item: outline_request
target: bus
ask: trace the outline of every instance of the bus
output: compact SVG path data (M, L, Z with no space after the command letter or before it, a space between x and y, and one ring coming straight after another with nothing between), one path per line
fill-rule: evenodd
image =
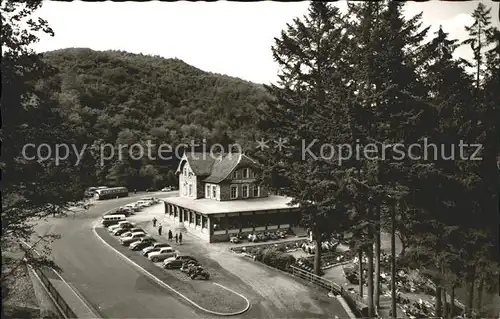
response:
M96 200L110 199L114 198L123 197L128 197L128 189L125 187L111 187L113 188L100 189L96 190L94 195Z

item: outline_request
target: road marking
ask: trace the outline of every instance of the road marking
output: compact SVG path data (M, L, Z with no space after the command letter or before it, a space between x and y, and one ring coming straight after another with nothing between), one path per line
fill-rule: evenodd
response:
M91 308L87 303L65 279L60 275L58 271L52 268L51 268L54 272L69 288L73 293L85 306L95 317L96 318L100 318L100 317L96 315L95 311L91 309ZM34 248L26 242L24 240L20 240L21 242L27 246L33 251L40 256L42 255Z
M221 313L209 310L204 308L200 306L190 299L167 284L127 257L109 244L101 237L99 235L96 230L96 226L99 220L96 220L92 226L92 230L95 236L100 240L108 247L125 259L130 263L140 269L144 273L157 282L162 286L169 289L188 302L197 308L207 313L219 316L233 316L242 314L250 309L251 305L250 301L244 296L228 288L216 283L213 283L241 297L245 300L247 304L244 309L236 312L230 313ZM113 209L106 211L103 215L113 210Z

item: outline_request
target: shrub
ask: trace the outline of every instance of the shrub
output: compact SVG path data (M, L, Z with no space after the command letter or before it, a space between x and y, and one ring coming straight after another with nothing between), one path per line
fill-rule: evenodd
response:
M268 265L275 267L278 257L281 253L276 249L273 247L274 248L269 248L264 250L263 252L262 261L263 262Z
M277 259L277 265L276 263L275 267L281 270L288 271L290 266L294 264L296 260L294 256L293 256L289 254L283 253L279 255Z

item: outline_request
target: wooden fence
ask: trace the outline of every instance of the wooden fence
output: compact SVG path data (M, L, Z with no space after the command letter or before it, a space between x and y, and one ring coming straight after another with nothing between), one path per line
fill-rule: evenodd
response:
M354 310L359 316L366 317L367 315L367 306L363 298L356 294L351 293L343 288L342 286L330 280L323 278L312 273L299 268L294 266L290 266L292 275L312 283L327 290L340 295L343 297L353 311Z

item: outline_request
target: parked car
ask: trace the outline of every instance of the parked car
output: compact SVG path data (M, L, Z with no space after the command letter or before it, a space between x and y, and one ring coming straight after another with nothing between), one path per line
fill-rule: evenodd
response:
M128 217L134 213L133 209L132 209L128 207L121 207L116 210L116 213L120 213L126 215Z
M129 208L135 212L141 211L142 207L135 204L137 203L131 203L133 204L128 204L123 207L125 207Z
M129 231L126 232L121 235L120 234L120 238L130 237L129 236L133 233Z
M142 232L134 232L136 233L132 233L128 236L124 237L120 237L120 241L123 246L127 246L131 244L132 242L136 241L141 238L146 236L146 233Z
M145 231L141 228L136 227L131 229L130 228L130 232L144 232L145 234Z
M149 253L154 251L158 251L162 248L167 247L171 247L171 245L167 243L160 243L158 242L145 248L143 248L142 252L143 256L148 256Z
M170 186L166 187L161 189L162 192L167 192L172 190L172 187Z
M131 232L131 229L129 228L116 228L118 229L113 229L115 230L111 233L115 236L120 236L128 232Z
M148 255L148 259L149 259L154 262L159 262L171 257L175 257L176 256L178 252L171 247L163 247L156 251L150 252Z
M121 222L120 222L116 225L109 226L108 229L109 232L112 233L118 229L124 229L128 230L134 228L135 226L135 224L131 222L127 221L123 221Z
M137 206L140 207L144 207L144 208L148 207L152 205L152 202L150 201L140 200L136 202Z
M163 267L167 269L179 269L182 267L183 263L189 261L193 261L197 263L196 259L190 256L184 255L179 255L172 257L168 258L163 261Z
M129 245L129 249L135 251L141 250L146 247L148 247L157 242L156 239L153 238L149 236L144 236L146 237L143 237L139 240L134 242Z
M144 197L140 199L140 200L151 203L151 205L153 205L158 203L161 201L157 198L153 197Z

